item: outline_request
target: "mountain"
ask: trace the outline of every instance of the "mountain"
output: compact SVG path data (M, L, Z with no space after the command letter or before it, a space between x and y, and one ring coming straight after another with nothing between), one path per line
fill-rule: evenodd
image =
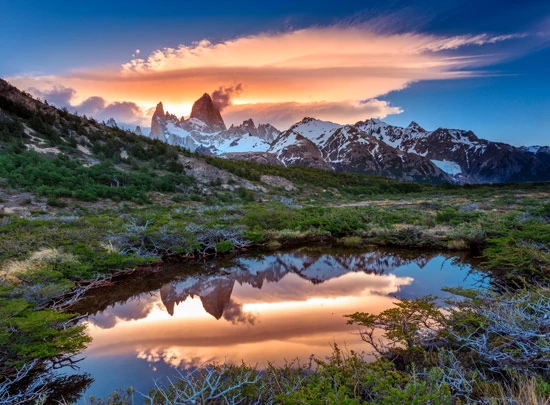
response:
M391 146L353 125L340 125L311 118L305 118L280 135L273 143L267 152L276 155L278 160L286 166L293 165L301 165L329 169L344 172L358 172L378 175L406 180L434 182L450 181L450 177L427 158L411 153L404 152Z
M550 146L546 146L535 145L531 146L521 146L520 149L535 154L543 153L550 154Z
M158 139L173 145L181 146L193 152L199 152L204 154L219 155L227 153L258 152L266 151L279 132L276 128L268 124L255 125L251 119L245 121L239 126L232 126L227 129L219 111L214 105L209 95L205 94L194 103L190 117L186 120L183 116L180 120L174 115L164 111L162 101L158 104L152 117L150 138Z
M145 136L144 135L140 126L136 126L136 127L133 132L137 135L141 136Z
M416 154L425 157L451 176L456 183L488 183L512 181L527 181L550 180L550 162L520 148L503 143L493 142L478 138L472 131L453 129L439 128L434 131L426 131L414 122L405 128L390 125L378 120L372 119L354 124L358 129L404 152Z
M206 124L206 128L211 132L222 131L226 129L226 127L221 115L220 111L215 107L211 98L206 92L204 95L193 104L191 114L189 120L199 120Z
M151 137L204 154L218 155L233 159L288 166L303 166L342 172L358 172L404 180L434 183L451 182L462 184L469 183L488 183L512 181L527 181L550 180L550 148L538 146L518 148L507 144L480 139L471 131L456 129L439 128L434 131L427 131L414 121L405 128L390 125L377 119L370 119L351 125L342 125L307 117L282 132L267 123L256 127L252 119L226 129L220 113L215 107L209 95L205 94L194 103L191 115L188 120L164 112L160 102L152 118Z
M342 125L306 117L282 133L269 124L256 125L251 119L227 128L219 111L207 94L195 101L190 118L179 118L165 110L162 101L158 104L152 117L150 138L132 138L111 119L105 124L69 113L35 99L0 79L0 118L7 123L0 130L19 135L6 138L20 141L14 143L16 148L31 149L46 154L70 153L88 167L95 165L106 159L117 162L135 158L162 160L154 153L165 153L171 158L163 160L163 168L176 172L183 164L186 172L195 171L191 176L206 184L212 176L231 179L231 188L238 184L248 189L253 188L236 174L220 176L219 171L201 160L203 168L195 170L190 156L183 158L158 144L158 140L206 155L216 155L236 160L243 160L282 166L304 166L342 172L365 173L397 179L431 183L454 182L459 184L516 181L550 181L550 150L549 146L516 147L479 138L471 131L456 129L439 128L434 131L427 131L415 122L404 128L390 125L380 120L371 119L351 125ZM136 128L135 133L139 134L142 129Z
M112 128L118 128L118 124L116 123L115 119L111 117L111 119L110 117L106 123L106 125Z

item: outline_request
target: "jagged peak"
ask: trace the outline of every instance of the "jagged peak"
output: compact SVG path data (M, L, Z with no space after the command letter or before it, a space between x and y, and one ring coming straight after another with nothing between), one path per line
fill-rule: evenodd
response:
M155 115L160 116L164 116L165 114L163 104L162 102L159 102L156 107L154 114Z
M411 121L411 122L407 127L407 129L411 129L420 132L428 132L416 122L415 121Z
M209 94L205 92L202 97L195 101L193 105L191 110L190 119L196 118L207 124L211 131L215 131L226 130L225 124L218 108L214 104Z
M310 117L304 117L302 120L295 124L296 125L310 123L308 122L318 121L317 119Z
M376 118L369 118L363 121L360 121L355 124L355 126L359 126L363 125L366 126L370 125L375 126L388 126L390 125L381 120Z
M106 123L107 126L114 128L118 128L118 126L114 118L110 117Z

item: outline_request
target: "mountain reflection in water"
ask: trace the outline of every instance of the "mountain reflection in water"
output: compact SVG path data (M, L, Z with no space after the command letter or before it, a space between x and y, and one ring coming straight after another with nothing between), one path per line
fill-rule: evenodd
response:
M305 362L312 353L321 357L330 354L332 342L359 352L368 349L357 334L357 328L347 324L343 315L359 311L379 312L391 306L396 296L421 296L429 293L441 295L441 287L471 286L480 281L479 274L470 272L471 266L439 254L381 251L358 251L303 249L295 252L243 257L215 262L215 266L188 276L174 274L167 280L172 269L158 275L158 283L136 281L137 294L127 285L120 291L107 291L102 295L89 297L85 303L92 314L88 319L88 330L94 340L84 354L87 358L80 365L96 379L88 393L106 395L115 388L130 385L148 387L154 379L170 371L170 367L187 367L213 361L257 364L261 368L271 361L279 364L298 357ZM111 370L132 368L131 381L126 373L104 371L106 365Z

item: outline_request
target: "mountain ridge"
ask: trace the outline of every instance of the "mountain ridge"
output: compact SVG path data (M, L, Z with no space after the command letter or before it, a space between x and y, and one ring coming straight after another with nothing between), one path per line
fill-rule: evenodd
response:
M407 127L393 126L378 119L372 118L352 124L343 125L306 117L282 132L267 123L256 127L251 119L225 130L215 125L216 118L204 118L206 122L200 120L196 114L185 120L165 115L164 120L156 111L152 118L152 129L161 120L163 127L162 135L156 130L151 132L152 136L172 144L188 147L193 151L236 159L288 166L297 165L344 172L358 172L405 180L435 183L450 182L461 184L490 183L512 181L527 181L550 180L550 147L517 147L499 142L494 142L479 138L470 130L439 128L433 131L426 130L413 120ZM191 119L195 119L192 129L189 123ZM196 103L208 97L206 93Z

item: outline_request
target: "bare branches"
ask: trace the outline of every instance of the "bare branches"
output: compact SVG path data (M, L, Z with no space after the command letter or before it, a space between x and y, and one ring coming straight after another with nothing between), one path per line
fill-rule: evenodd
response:
M20 369L16 370L14 375L10 377L6 377L2 380L0 380L0 405L10 405L34 401L47 394L47 390L45 388L48 382L40 378L33 378L29 384L21 384L26 380L28 380L30 375L34 370L39 360L33 360L33 361L22 366ZM24 389L22 390L16 390L13 388L19 385L23 385Z
M173 404L190 404L221 403L231 405L244 403L247 398L243 393L246 386L257 384L262 378L253 368L245 367L238 367L224 364L220 366L209 365L185 372L179 372L179 378L175 381L169 380L168 386L162 386L155 380L155 387L149 395L142 394L144 398L152 404L163 402Z
M513 294L509 293L497 296L489 294L479 295L465 302L457 303L457 308L451 311L448 332L449 336L461 349L475 353L488 367L491 372L503 372L508 369L513 369L526 373L531 373L536 370L549 372L550 366L550 289L539 287L529 291L525 291Z
M116 249L120 254L130 254L138 256L155 257L177 253L185 250L187 246L187 237L179 232L172 231L166 226L155 229L150 228L153 223L150 219L142 223L135 218L131 218L129 222L124 225L122 233L115 234L111 234L108 239L108 243L112 249Z
M186 231L187 231L195 235L196 240L200 245L203 254L210 252L217 253L219 244L223 242L230 243L232 247L238 248L244 246L249 243L242 235L242 230L236 227L220 228L206 228L200 225L195 224L191 224L186 227Z
M193 223L187 225L183 231L170 228L169 226L155 227L152 221L148 220L144 222L133 218L125 224L121 233L111 234L108 239L106 245L107 249L116 251L121 254L129 254L148 257L165 257L190 252L204 256L208 254L216 254L220 251L224 252L245 246L250 243L243 237L241 228L233 227L220 228L216 227L207 227Z

